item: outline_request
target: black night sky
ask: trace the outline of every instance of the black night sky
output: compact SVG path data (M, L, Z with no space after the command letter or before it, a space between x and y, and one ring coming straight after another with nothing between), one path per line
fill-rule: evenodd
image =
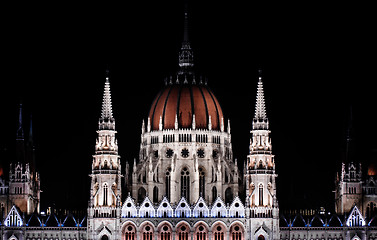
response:
M258 69L262 68L267 111L270 122L273 151L277 163L279 204L281 209L325 207L332 212L335 173L344 159L346 136L352 105L352 139L356 160L367 164L372 160L377 161L377 139L376 92L373 83L377 80L375 20L370 6L356 5L311 3L264 5L246 1L241 3L206 1L206 3L190 2L190 40L194 53L197 71L208 77L208 83L221 104L225 117L231 121L234 157L242 164L247 155L256 94ZM129 1L119 6L106 3L82 5L67 4L4 6L3 11L8 12L2 19L1 110L0 161L4 166L15 157L14 153L18 105L21 99L24 105L25 133L32 113L37 163L41 175L42 193L42 209L53 204L59 208L85 209L89 198L89 177L98 121L100 114L106 67L109 66L114 115L122 164L138 157L142 119L146 119L152 101L164 83L164 78L178 70L178 55L183 35L183 4L179 1Z

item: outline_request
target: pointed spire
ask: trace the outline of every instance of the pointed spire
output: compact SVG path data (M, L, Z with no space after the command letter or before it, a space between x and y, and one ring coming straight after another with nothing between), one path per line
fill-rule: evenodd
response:
M113 117L112 110L111 94L110 89L109 75L109 71L107 68L106 73L106 78L103 97L102 108L101 116L99 125L100 129L116 130L115 129L115 121Z
M146 133L145 132L145 122L143 118L142 123L142 127L141 131L142 129L142 134Z
M178 126L179 128L177 113L175 116L175 130L178 130Z
M179 72L180 74L188 72L190 72L192 67L194 66L193 57L193 52L190 45L188 33L188 6L186 2L185 6L184 17L184 33L182 45L181 50L179 54L179 64L180 68L181 68Z
M260 69L259 72L259 78L257 92L255 110L255 114L253 122L253 129L268 129L268 118L267 118L265 105L264 92L262 78L261 74L263 73Z
M192 129L195 130L196 128L196 123L195 114L193 114L192 125Z
M262 81L261 70L259 70L259 79L258 84L256 101L255 114L255 118L258 119L266 119L265 101L264 96L263 83Z
M151 124L150 117L148 117L147 128L147 132L150 132L151 130Z
M19 111L18 124L17 129L16 140L24 140L24 134L23 125L22 108L22 104L19 104Z

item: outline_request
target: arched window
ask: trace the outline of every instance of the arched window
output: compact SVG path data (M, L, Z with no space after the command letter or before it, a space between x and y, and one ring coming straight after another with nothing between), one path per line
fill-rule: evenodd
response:
M103 205L106 206L108 205L108 187L106 183L105 183L103 187Z
M261 236L258 236L258 240L265 240L265 237L263 235L259 235Z
M242 228L240 226L236 225L232 227L230 232L231 236L231 240L242 240Z
M214 185L212 188L212 201L215 201L217 197L217 189Z
M181 197L185 197L189 202L190 200L190 174L187 167L184 167L181 172Z
M134 226L130 225L126 226L124 231L124 236L123 240L135 240L136 238L136 231Z
M145 198L146 194L146 190L142 187L140 187L138 191L138 202L141 203L142 203Z
M169 188L171 188L170 183L171 185L171 169L172 168L168 167L166 172L165 183L166 192L166 196L170 201L170 193L171 189Z
M153 238L153 229L150 225L146 225L143 230L142 233L142 240L152 240Z
M153 202L156 203L158 202L158 188L156 185L153 189Z
M171 233L172 235L170 227L167 225L165 225L161 227L160 232L160 236L159 240L171 240Z
M212 229L213 233L213 240L224 240L224 232L225 228L223 226L219 225L216 226Z
M231 203L233 199L233 195L232 190L230 187L228 187L225 192L225 202L227 203Z
M176 237L176 240L186 240L190 239L188 238L189 234L189 227L183 224L184 225L179 226L177 229L177 233L178 239Z
M261 183L259 186L259 206L263 206L263 186Z
M202 196L204 200L205 198L205 172L203 168L204 167L199 167L199 196Z
M108 236L107 235L103 235L101 238L101 240L109 240Z
M195 233L195 237L196 239L194 240L206 240L207 238L207 233L206 229L203 225L199 225L196 229Z

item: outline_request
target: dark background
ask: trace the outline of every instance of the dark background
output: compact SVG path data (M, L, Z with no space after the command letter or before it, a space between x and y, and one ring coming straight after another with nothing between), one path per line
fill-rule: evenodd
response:
M209 85L219 100L226 118L231 120L234 157L242 164L247 156L258 77L257 70L262 68L267 111L270 122L273 152L276 156L278 179L278 197L281 209L326 207L331 212L334 206L334 180L341 163L345 158L346 136L352 107L352 139L356 160L364 163L364 172L371 160L377 161L376 97L374 83L376 79L376 40L371 7L359 4L285 3L264 5L260 3L246 2L191 1L189 6L190 16L190 39L194 54L197 70L207 76ZM165 77L175 72L178 66L178 55L183 35L183 3L179 1L129 1L121 5L113 5L108 3L80 5L76 4L18 5L3 6L1 45L1 109L0 160L6 170L8 162L15 158L15 142L18 102L24 103L24 127L27 134L30 117L32 115L38 169L41 175L42 193L42 209L54 205L58 208L85 209L89 198L89 176L101 107L106 68L109 66L114 115L118 132L119 151L123 166L138 156L142 119L146 120L150 105L163 84Z

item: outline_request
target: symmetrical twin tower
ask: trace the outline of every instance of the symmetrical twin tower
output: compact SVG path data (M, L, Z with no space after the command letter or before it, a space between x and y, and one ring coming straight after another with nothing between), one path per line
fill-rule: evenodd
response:
M90 198L88 212L88 239L96 239L157 240L200 240L213 239L218 240L229 239L233 240L252 239L279 239L279 210L276 195L276 184L275 163L272 151L268 119L266 115L262 78L259 78L255 111L249 155L242 173L233 157L230 121L225 121L221 107L216 97L207 85L205 78L194 71L193 53L188 38L188 16L186 11L184 37L179 57L179 70L173 75L168 77L163 88L157 95L151 106L147 120L142 123L139 159L133 161L132 168L127 165L124 177L127 197L122 204L121 166L116 137L115 122L112 113L109 78L106 77L101 117L99 121L98 134L92 166ZM246 191L246 199L239 198L242 191Z

